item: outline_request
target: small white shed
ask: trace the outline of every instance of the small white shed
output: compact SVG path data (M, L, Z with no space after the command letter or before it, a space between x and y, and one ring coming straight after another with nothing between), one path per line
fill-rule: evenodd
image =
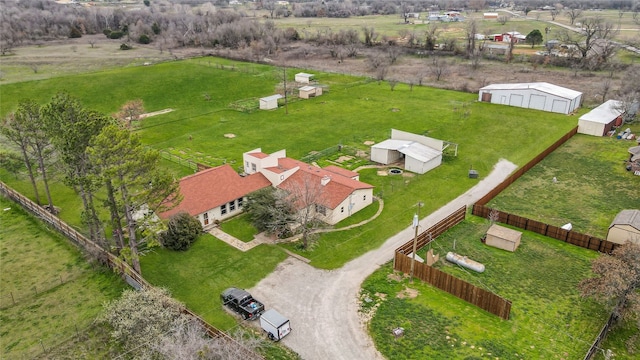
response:
M485 243L490 246L513 252L515 252L517 248L520 244L522 232L518 231L495 224L493 224L487 231L486 236Z
M283 96L279 94L276 94L271 96L260 98L260 102L259 107L260 109L265 110L276 109L278 106L278 99L283 98Z
M577 91L552 84L544 82L537 82L534 83L494 84L483 87L479 91L478 101L488 102L492 103L540 110L558 113L568 114L576 110L580 106L582 99L582 93Z
M607 236L607 241L619 244L623 244L629 242L640 244L640 210L633 210L630 209L626 210L622 210L614 219L609 228Z
M621 101L609 100L580 117L578 123L578 133L596 136L602 136L607 134L613 127L621 124L622 120L621 116L623 112Z
M295 81L299 83L303 83L308 84L313 80L314 80L314 74L302 73L299 73L295 74Z
M322 95L322 87L316 86L307 85L300 88L299 89L299 97L303 99L309 99L309 98L318 96Z
M442 150L444 146L443 141L394 129L392 129L391 138L382 142L375 144L371 147L371 160L386 165L400 160L404 157L404 166L405 170L411 171L419 174L423 174L438 166L442 163Z

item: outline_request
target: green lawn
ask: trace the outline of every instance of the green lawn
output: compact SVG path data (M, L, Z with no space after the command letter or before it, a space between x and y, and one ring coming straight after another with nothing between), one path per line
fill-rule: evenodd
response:
M126 285L116 274L98 267L94 269L76 248L65 238L51 231L38 220L26 213L16 204L0 196L0 218L0 312L1 358L32 358L38 355L45 349L50 349L61 344L68 348L76 336L90 326L101 309L103 302L117 298ZM98 346L84 356L100 356L102 349Z
M573 224L573 230L602 238L606 238L608 228L617 213L624 209L640 209L640 178L625 170L624 161L629 158L628 148L635 145L635 141L624 141L606 137L596 137L578 134L543 160L490 202L489 206L553 225L560 226L569 222ZM636 124L633 128L635 132L640 131L640 126ZM553 177L557 177L557 183L552 182Z
M243 214L223 222L220 225L220 229L225 232L235 237L240 240L245 242L249 242L253 240L255 235L259 232L252 224L249 214Z
M511 318L505 321L433 287L419 281L410 284L407 279L401 281L391 276L392 270L390 263L377 271L363 283L364 294L381 305L370 324L370 331L378 348L387 358L400 359L422 358L435 359L478 359L482 358L519 359L580 359L586 352L608 315L607 311L598 307L593 301L580 299L577 289L578 281L590 275L590 260L596 257L597 253L528 232L524 233L520 247L513 253L486 246L478 240L488 227L486 220L472 217L438 238L430 247L441 257L435 266L512 301ZM479 274L444 261L447 251L453 251L485 264L487 270ZM405 328L405 336L397 341L392 337L391 330L398 326ZM417 290L417 297L398 298L405 288ZM419 255L424 257L428 247L418 251Z

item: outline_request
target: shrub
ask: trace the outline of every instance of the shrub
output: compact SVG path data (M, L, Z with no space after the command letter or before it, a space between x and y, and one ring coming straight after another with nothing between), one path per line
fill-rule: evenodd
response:
M72 27L70 31L70 33L69 37L72 38L81 38L82 36L82 34L78 28L74 27Z
M115 30L117 31L110 31L108 35L107 34L108 38L113 39L119 39L123 37L124 36L124 32L119 30Z
M122 43L120 47L121 50L128 50L132 49L132 47L125 43Z
M172 250L181 251L187 250L202 232L203 231L202 226L197 219L184 212L182 212L173 216L169 221L167 230L160 234L160 240L163 246Z
M144 34L143 34L138 38L138 42L141 44L147 44L151 42L151 40L148 35Z

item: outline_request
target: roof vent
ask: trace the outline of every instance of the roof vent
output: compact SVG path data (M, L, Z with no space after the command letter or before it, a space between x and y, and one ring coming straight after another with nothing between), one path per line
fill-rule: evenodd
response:
M325 175L321 180L321 185L324 186L328 184L329 183L331 179L330 177Z

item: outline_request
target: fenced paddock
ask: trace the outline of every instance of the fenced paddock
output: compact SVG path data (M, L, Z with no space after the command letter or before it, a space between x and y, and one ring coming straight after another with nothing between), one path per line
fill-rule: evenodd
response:
M426 282L437 288L449 293L503 319L508 320L510 314L511 302L493 293L478 287L447 273L420 262L414 262L414 276L421 280ZM419 249L425 246L449 229L453 227L465 219L466 211L466 207L461 207L444 219L427 229L418 236L416 242L416 248ZM414 239L396 248L394 259L394 270L401 271L407 273L411 271L411 266L412 258L407 255L412 252Z
M60 219L18 192L7 186L4 182L0 181L0 192L21 206L64 235L76 245L94 256L107 266L120 275L128 284L137 289L141 288L152 287L145 279L125 262L116 256L108 252ZM243 353L243 358L248 359L258 359L265 360L262 356L248 349L224 332L212 326L199 316L186 308L182 308L183 313L190 315L204 327L208 335L213 338L219 338L232 343L240 349Z

